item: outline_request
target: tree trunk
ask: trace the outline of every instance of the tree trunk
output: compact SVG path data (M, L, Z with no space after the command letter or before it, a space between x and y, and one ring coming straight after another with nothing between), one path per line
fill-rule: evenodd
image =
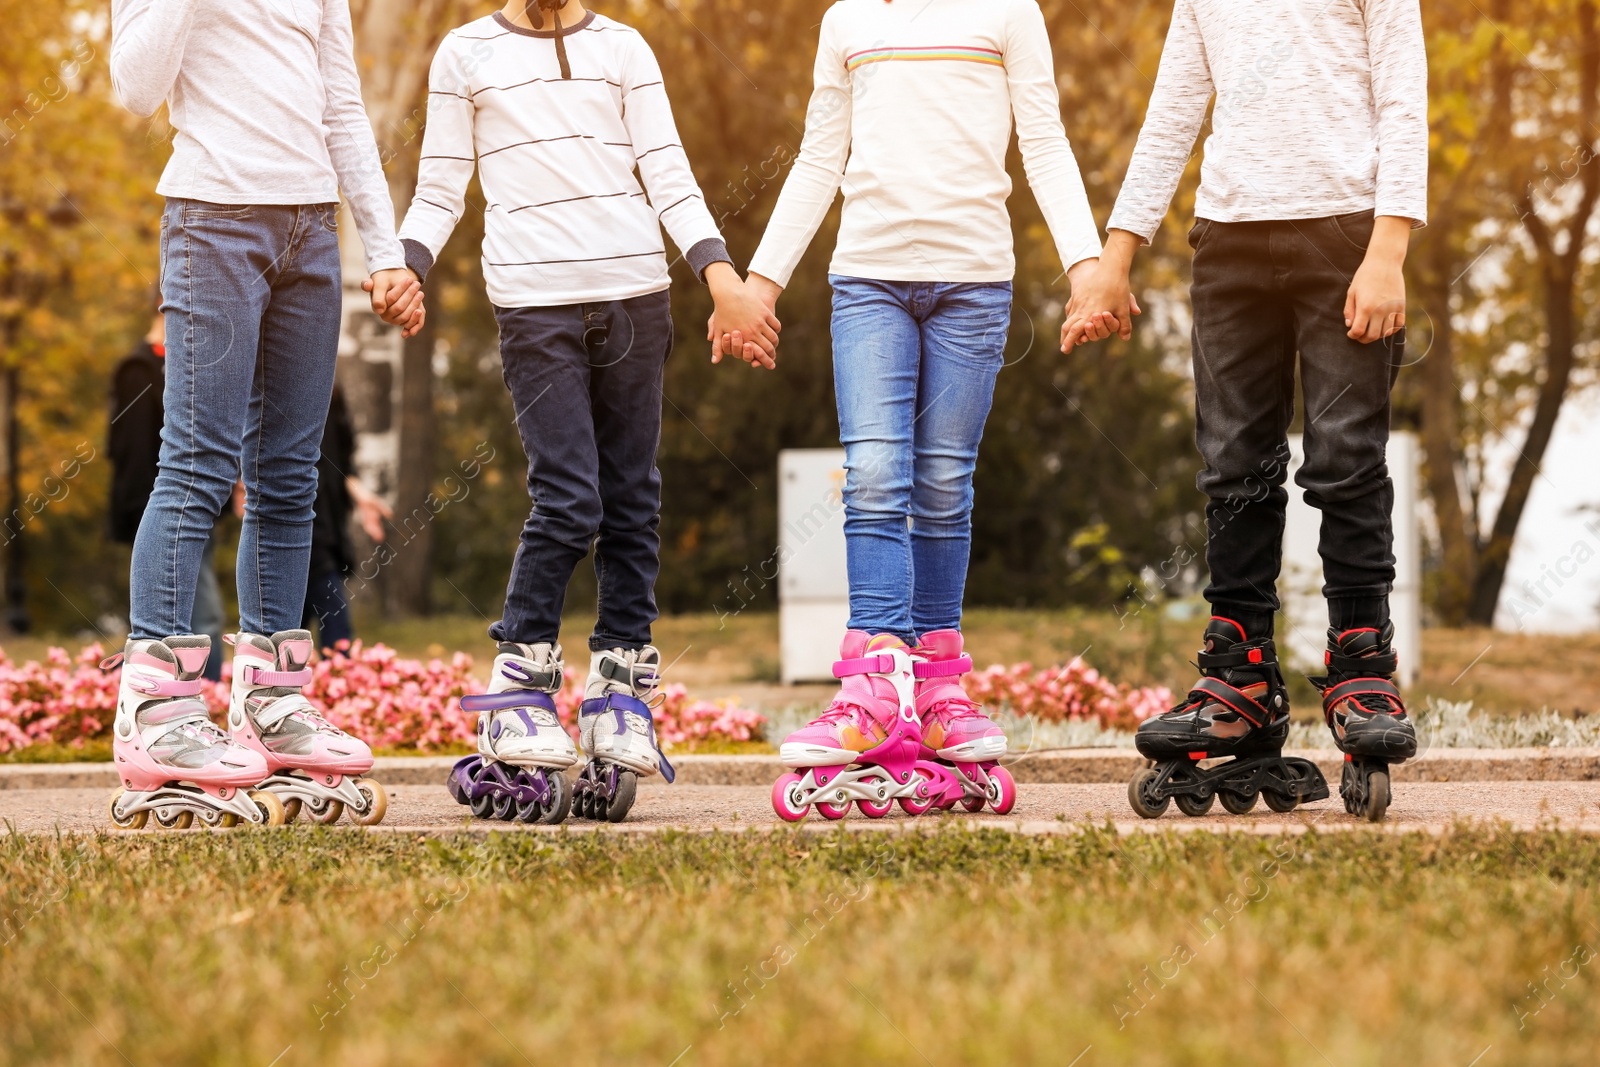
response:
M399 461L391 548L394 552L383 591L388 612L404 616L428 614L431 608L430 595L435 506L431 506L435 434L432 357L436 329L431 319L420 333L402 343L399 425Z
M384 325L371 313L369 299L359 286L367 276L362 245L346 212L340 235L346 294L340 347L341 379L346 385L358 438L356 472L396 510L397 520L425 501L431 477L429 461L434 433L432 402L431 329L403 344L398 329ZM446 19L457 6L450 0L352 0L351 7L364 97L398 218L408 203L414 186L414 156L426 115L425 83L432 55ZM432 536L425 530L378 572L371 583L386 611L408 615L426 611ZM408 532L397 528L390 541L404 543ZM371 546L363 544L362 556L371 555Z
M1467 616L1477 555L1477 534L1463 508L1458 480L1458 451L1460 439L1459 394L1454 362L1454 335L1449 283L1454 264L1443 239L1438 242L1418 293L1430 317L1433 331L1430 348L1419 366L1422 397L1421 441L1424 454L1424 476L1434 508L1442 556L1435 607L1442 623L1459 626ZM1450 229L1447 220L1440 230Z

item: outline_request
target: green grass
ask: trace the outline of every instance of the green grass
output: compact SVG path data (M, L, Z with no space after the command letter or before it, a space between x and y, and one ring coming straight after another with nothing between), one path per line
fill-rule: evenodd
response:
M82 1064L678 1064L1148 1064L1529 1065L1589 1063L1599 1040L1594 890L1600 839L1553 831L1525 834L1464 827L1446 835L1362 833L1266 838L1198 833L1120 838L1104 830L1049 838L954 830L930 834L520 835L434 839L313 830L0 840L0 898L7 922L0 954L0 1062Z

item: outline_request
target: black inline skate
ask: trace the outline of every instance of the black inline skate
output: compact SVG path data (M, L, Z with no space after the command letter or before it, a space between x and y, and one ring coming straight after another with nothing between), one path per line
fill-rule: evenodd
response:
M1208 812L1216 798L1230 814L1249 813L1260 795L1274 812L1289 812L1299 804L1329 797L1328 785L1318 767L1309 760L1281 755L1289 727L1288 696L1272 639L1250 639L1242 626L1227 618L1213 617L1205 632L1205 646L1195 662L1202 674L1181 704L1140 726L1136 736L1136 748L1154 764L1136 774L1129 784L1129 802L1137 814L1148 819L1160 818L1173 800L1185 815L1200 816ZM1199 765L1206 760L1225 760L1209 767Z
M1391 679L1398 668L1398 657L1392 646L1394 625L1387 621L1381 628L1329 629L1326 659L1329 676L1309 679L1322 694L1325 718L1337 744L1346 757L1339 791L1348 812L1375 823L1383 819L1391 799L1390 766L1415 756L1418 741L1400 693Z

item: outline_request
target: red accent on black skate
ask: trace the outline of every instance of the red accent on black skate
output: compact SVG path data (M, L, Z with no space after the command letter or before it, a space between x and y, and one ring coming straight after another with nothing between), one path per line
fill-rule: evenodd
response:
M1406 715L1406 709L1398 688L1388 679L1380 677L1357 677L1344 680L1323 690L1323 704L1325 720L1329 726L1333 726L1338 706L1346 700L1352 701L1362 713L1387 713L1398 717ZM1377 702L1358 700L1362 695L1380 698Z
M1214 615L1210 617L1210 621L1215 622L1224 622L1234 627L1239 632L1241 641L1248 641L1248 635L1243 626L1234 620L1221 616Z
M1212 677L1201 677L1191 689L1190 696L1201 694L1223 704L1257 727L1262 726L1270 717L1270 713L1265 706L1243 691L1218 678ZM1257 714L1253 714L1246 708L1254 708Z

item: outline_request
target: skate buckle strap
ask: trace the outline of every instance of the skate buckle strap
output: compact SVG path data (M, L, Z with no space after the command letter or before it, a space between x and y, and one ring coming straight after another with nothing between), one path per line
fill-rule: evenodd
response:
M1330 649L1325 654L1325 665L1331 670L1341 673L1376 676L1393 675L1398 669L1398 653L1391 651L1386 654L1358 657L1347 656Z
M541 669L531 669L516 662L506 662L501 667L501 673L506 679L525 687L547 692L560 688L564 680L562 668L557 664Z
M134 673L126 677L126 681L130 688L143 695L158 698L178 698L199 697L204 693L206 684L203 680L183 680L140 673Z
M1328 687L1323 693L1324 707L1330 709L1341 701L1365 695L1373 695L1386 698L1398 706L1401 701L1401 695L1398 689L1389 679L1378 677L1355 677Z
M1191 696L1197 693L1223 704L1241 715L1255 726L1260 727L1271 717L1266 707L1252 697L1219 678L1203 677L1194 684L1191 690Z
M880 654L856 658L842 659L835 662L832 670L834 678L841 679L850 676L868 674L889 674L894 668L894 656L887 654Z
M243 664L243 681L249 685L280 687L302 687L311 683L313 679L313 670L308 667L292 671L282 671L263 668L251 663Z
M1230 651L1218 652L1201 651L1197 653L1196 665L1205 671L1223 669L1268 666L1275 665L1277 661L1275 642L1268 640L1254 645Z
M913 673L916 678L929 678L957 676L971 672L974 666L970 656L963 655L952 659L938 660L916 660L913 665Z
M536 707L548 710L555 710L555 705L549 694L539 690L512 690L499 693L465 695L460 700L460 705L463 710L469 712L492 712L532 707Z

